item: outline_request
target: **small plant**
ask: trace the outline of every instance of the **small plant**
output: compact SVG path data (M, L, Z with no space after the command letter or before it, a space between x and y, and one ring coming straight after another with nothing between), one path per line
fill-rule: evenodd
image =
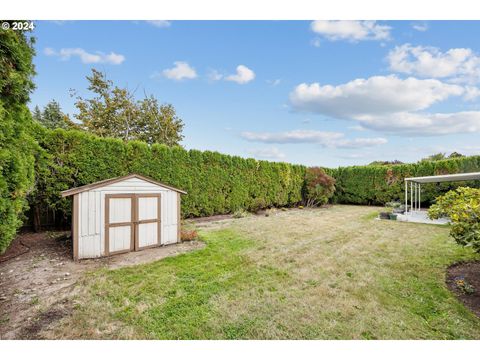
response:
M389 208L394 214L403 214L405 211L405 205L398 201L390 201L392 202L387 202L385 205L385 207Z
M34 297L30 300L30 304L32 305L36 305L39 304L39 298L36 296Z
M267 206L267 205L266 201L262 198L256 198L254 199L252 204L249 208L250 211L254 212L254 213L266 208Z
M387 202L385 205L385 207L389 208L396 209L402 206L402 204L400 202L396 201L390 201L392 202Z
M198 234L196 230L181 230L181 241L191 241L198 240Z
M248 216L248 212L243 209L240 209L236 210L233 214L233 218L243 218L247 216Z
M470 295L474 293L475 292L475 288L464 279L464 277L459 277L455 278L455 283L456 287L464 293L468 295Z

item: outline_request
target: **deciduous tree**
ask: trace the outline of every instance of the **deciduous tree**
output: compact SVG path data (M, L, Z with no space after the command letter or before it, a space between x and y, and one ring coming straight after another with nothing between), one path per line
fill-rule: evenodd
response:
M165 144L171 146L178 145L183 138L182 132L184 123L176 114L175 108L169 104L159 104L158 100L152 96L146 96L140 100L135 99L135 92L128 89L118 87L101 72L92 68L92 74L86 77L90 84L88 88L95 96L88 99L77 95L75 104L79 112L75 116L83 125L86 130L103 137L114 137L126 140L141 140L151 144L156 143Z

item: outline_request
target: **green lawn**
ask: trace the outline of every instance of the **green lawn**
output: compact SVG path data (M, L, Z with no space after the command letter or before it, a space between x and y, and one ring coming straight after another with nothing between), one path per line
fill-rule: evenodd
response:
M88 275L79 287L76 311L45 336L55 338L242 339L434 339L480 338L480 321L452 296L444 284L446 266L458 261L479 258L471 252L457 245L449 238L447 227L374 220L375 209L367 207L336 206L326 209L280 212L269 217L250 217L204 226L200 235L207 245L204 249L152 263L112 271L102 270Z

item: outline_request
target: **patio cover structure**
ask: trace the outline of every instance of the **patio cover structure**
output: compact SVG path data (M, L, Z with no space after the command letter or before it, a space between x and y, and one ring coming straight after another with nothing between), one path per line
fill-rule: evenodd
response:
M425 183L431 183L450 182L463 181L480 180L480 172L475 172L471 173L462 173L443 175L416 177L405 178L405 206L406 212L420 211L421 197L421 185ZM409 207L408 208L409 193L410 195L410 211L408 211Z

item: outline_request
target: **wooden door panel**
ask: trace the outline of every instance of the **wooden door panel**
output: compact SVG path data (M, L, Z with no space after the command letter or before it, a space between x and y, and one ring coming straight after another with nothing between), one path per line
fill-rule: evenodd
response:
M158 203L159 199L157 196L153 197L142 197L141 194L138 198L138 204L137 202L138 210L138 216L137 221L149 220L158 220Z
M135 247L137 250L160 245L161 229L161 194L137 194L136 207L136 214Z
M109 255L119 253L131 251L134 249L134 239L135 227L134 223L135 201L134 203L135 195L131 194L107 194L105 197L105 255Z
M116 253L126 251L130 251L131 245L131 237L132 227L133 226L129 225L124 226L115 226L109 228L109 253Z
M131 205L132 199L130 198L110 198L109 213L109 223L111 224L128 222L132 222L132 203Z
M142 248L157 245L159 236L158 231L158 226L157 222L148 223L138 224L138 229L139 247Z

